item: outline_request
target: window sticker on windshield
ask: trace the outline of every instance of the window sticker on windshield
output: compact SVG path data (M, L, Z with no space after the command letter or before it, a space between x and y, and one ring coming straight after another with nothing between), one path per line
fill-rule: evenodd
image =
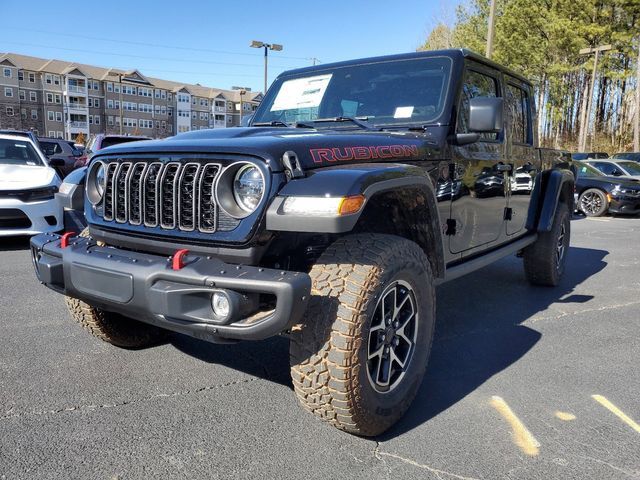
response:
M270 111L277 111L304 108L319 107L328 85L332 77L332 74L326 74L312 77L289 80L283 83L275 99Z
M407 106L403 107L397 107L394 114L394 118L411 118L412 114L413 114L414 106Z

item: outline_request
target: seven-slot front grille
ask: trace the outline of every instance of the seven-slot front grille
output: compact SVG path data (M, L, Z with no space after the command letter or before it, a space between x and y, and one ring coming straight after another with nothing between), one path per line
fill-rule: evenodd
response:
M106 181L102 214L105 221L114 221L119 224L142 225L149 227L160 227L167 230L198 231L205 233L213 233L219 230L232 231L240 222L218 209L214 194L215 182L222 167L217 163L138 161L108 162L105 169Z

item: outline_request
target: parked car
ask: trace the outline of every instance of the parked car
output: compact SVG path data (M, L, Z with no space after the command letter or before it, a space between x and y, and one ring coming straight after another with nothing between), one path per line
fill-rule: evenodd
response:
M634 178L635 179L640 179L640 163L630 160L589 160L584 161L597 169L604 174L610 176Z
M31 240L35 271L41 282L67 297L70 315L98 338L123 348L153 346L169 329L219 344L284 335L289 339L293 389L304 408L336 427L358 435L378 435L398 421L414 399L426 369L435 327L436 284L457 278L504 257L520 253L526 277L533 285L557 286L562 279L569 251L574 180L569 153L538 148L533 107L533 85L521 76L465 49L371 58L305 68L281 73L271 86L248 127L191 131L168 139L115 146L93 155L85 175L66 191L72 200L74 187L84 199L80 203L90 227L78 236L39 235ZM510 175L522 167L537 174L531 194L512 195ZM438 183L455 183L451 188L439 188ZM513 152L502 145L519 143ZM503 301L502 292L496 291L496 303ZM513 119L525 127L512 129Z
M39 142L37 136L34 132L30 131L23 130L7 129L0 129L0 134L19 136L28 138L32 141L35 146L39 148Z
M76 163L76 167L86 166L92 155L101 150L110 146L126 143L144 140L150 140L153 138L145 136L123 135L102 134L98 134L89 140L89 141L83 154Z
M41 137L38 140L42 151L48 159L51 166L57 169L60 174L63 178L76 168L76 163L83 153L75 147L74 142L65 140L59 138Z
M29 235L46 232L56 232L63 228L62 210L54 198L61 181L59 175L47 162L46 158L28 136L0 134L0 236Z
M629 160L637 162L640 162L640 152L620 152L615 154L610 158L618 160L622 159L625 160Z
M575 195L577 209L590 217L598 217L607 213L632 214L640 213L640 182L636 180L622 177L607 176L586 162L582 162L575 167L577 174Z

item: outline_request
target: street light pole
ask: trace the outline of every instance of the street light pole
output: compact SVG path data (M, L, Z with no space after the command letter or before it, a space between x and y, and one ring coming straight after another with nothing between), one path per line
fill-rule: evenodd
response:
M496 0L491 0L489 16L488 25L487 41L486 50L486 57L491 59L493 51L493 45L495 30L495 20L496 4Z
M257 41L253 40L249 47L256 48L264 48L264 87L263 94L266 94L267 89L268 77L268 50L279 51L283 51L283 46L279 44L269 44L261 41Z
M586 146L591 113L593 96L600 52L608 51L612 49L612 45L608 44L609 45L603 45L593 48L584 48L579 51L579 55L595 54L594 59L594 63L592 75L587 102L585 120L585 124L583 125L581 138L579 140L579 149L582 153L586 150Z

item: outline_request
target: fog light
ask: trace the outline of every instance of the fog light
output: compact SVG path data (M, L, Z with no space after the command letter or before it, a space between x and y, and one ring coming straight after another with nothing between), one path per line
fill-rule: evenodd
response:
M213 311L216 317L220 319L225 319L229 316L231 308L231 303L229 297L225 293L221 292L214 292L212 296L211 302Z

